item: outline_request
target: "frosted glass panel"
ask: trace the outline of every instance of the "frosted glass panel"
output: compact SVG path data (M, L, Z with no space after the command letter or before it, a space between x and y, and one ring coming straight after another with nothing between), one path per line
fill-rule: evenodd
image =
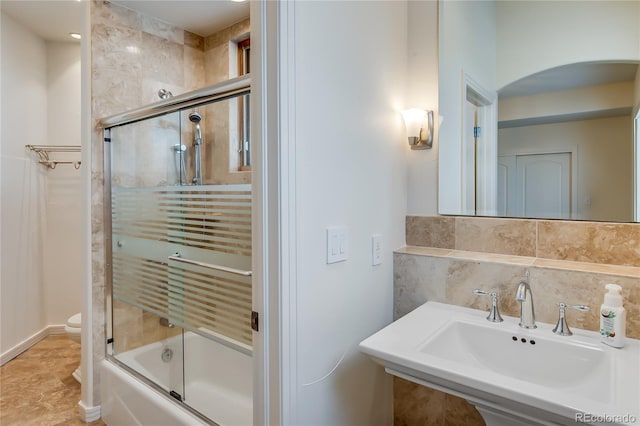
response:
M114 298L169 319L172 323L196 332L214 336L221 334L250 346L252 337L250 325L251 305L251 277L221 270L170 260L171 255L209 265L249 272L251 265L251 194L249 185L194 185L173 187L112 188L113 276L113 294Z

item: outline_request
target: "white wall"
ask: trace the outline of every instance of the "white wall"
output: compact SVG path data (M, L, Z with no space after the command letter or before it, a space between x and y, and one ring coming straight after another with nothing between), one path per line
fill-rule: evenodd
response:
M297 381L295 413L291 423L298 425L387 425L392 423L391 379L379 366L358 351L357 343L392 321L393 264L392 250L404 245L404 227L406 208L406 156L409 150L399 112L404 106L407 52L407 2L297 2L295 6L295 98L297 257L297 321L283 326L297 328ZM347 261L326 265L325 226L346 225L349 233L349 254ZM371 235L381 233L384 239L383 264L371 267Z
M2 18L2 138L0 146L1 168L1 279L0 283L1 317L0 353L4 353L48 326L64 324L69 316L80 311L81 272L80 227L80 172L69 165L60 165L53 171L37 164L35 156L25 149L25 144L50 145L80 145L80 68L79 45L72 43L47 43L3 13ZM51 158L79 160L79 153L64 155Z
M51 42L47 43L47 68L48 96L47 100L48 110L48 124L49 144L62 145L80 145L80 116L81 112L80 101L80 86L79 82L81 65L80 60L80 44L75 42Z
M43 280L41 268L42 257L41 244L44 230L43 213L44 174L29 156L24 144L41 144L46 140L47 120L47 96L46 45L43 41L2 12L1 22L2 122L0 149L1 173L1 228L0 309L0 353L4 353L46 326Z
M46 202L46 231L44 241L44 296L47 324L64 324L69 317L81 310L81 256L81 171L69 165L60 165L55 170L47 171ZM80 145L80 43L47 42L48 121L47 144L58 145ZM56 158L80 161L80 153L57 154Z
M440 28L439 71L439 112L441 121L439 131L439 160L438 174L440 182L446 182L448 186L455 189L451 191L440 191L438 195L438 211L443 214L455 214L462 212L462 177L461 162L462 142L461 121L464 95L463 90L463 73L466 74L488 93L495 93L496 89L496 16L495 1L447 1L440 3L440 19L442 23ZM417 196L412 192L410 198Z
M501 88L510 83L528 75L550 68L573 63L593 61L605 61L640 60L640 1L613 1L497 1L497 87Z
M408 193L413 195L407 199L407 214L437 215L437 210L438 148L439 150L438 135L439 114L438 107L438 27L437 23L438 11L438 1L408 1L408 8L408 57L407 100L406 107L420 107L434 110L435 120L435 132L433 148L424 150L413 150L408 155Z

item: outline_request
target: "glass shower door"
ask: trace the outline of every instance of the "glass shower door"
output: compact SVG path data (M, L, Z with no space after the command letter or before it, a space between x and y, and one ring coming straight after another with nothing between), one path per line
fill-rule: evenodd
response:
M251 424L253 403L252 318L252 272L251 177L242 155L249 147L246 108L248 92L242 92L158 117L110 128L105 131L110 165L111 246L112 330L111 354L116 360L183 403L186 408L219 424Z
M183 124L192 128L191 138L184 141L191 156L186 163L191 184L180 188L180 194L174 195L174 202L183 206L183 212L175 217L177 226L169 230L169 240L175 253L169 259L169 276L176 289L173 317L176 322L185 328L184 351L184 402L220 425L252 424L252 376L253 372L251 315L252 299L251 264L251 208L252 198L249 173L238 173L242 165L241 150L248 142L242 133L243 123L241 96L183 111ZM199 155L194 150L198 142L202 143ZM197 112L200 121L194 122L193 115ZM229 147L227 156L223 147ZM198 157L200 164L195 167Z
M168 279L169 271L167 257L171 250L167 230L173 209L166 196L167 192L179 185L185 172L181 136L180 114L178 112L110 129L111 167L112 289L112 354L114 358L181 401L184 390L183 359L183 329L171 321L170 302L172 293Z

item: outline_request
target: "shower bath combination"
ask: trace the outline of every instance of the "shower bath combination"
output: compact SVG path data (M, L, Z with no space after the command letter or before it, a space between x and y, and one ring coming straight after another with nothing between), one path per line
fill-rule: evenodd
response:
M253 419L253 331L251 321L253 299L252 274L252 186L248 183L217 183L215 178L205 179L206 167L210 166L207 149L213 149L217 137L227 150L241 137L232 132L239 132L237 99L250 93L251 77L241 77L133 110L102 119L99 124L103 131L105 206L105 359L100 362L102 418L110 424L251 424ZM149 152L149 147L158 147L160 151Z
M194 133L192 145L193 153L194 175L190 183L193 185L202 185L202 164L201 147L203 143L202 132L200 123L203 118L196 108L195 110L188 115L190 122L194 124ZM179 185L188 185L187 171L185 159L185 155L187 150L187 146L183 144L177 144L173 146L173 148L176 155L176 166L179 177Z

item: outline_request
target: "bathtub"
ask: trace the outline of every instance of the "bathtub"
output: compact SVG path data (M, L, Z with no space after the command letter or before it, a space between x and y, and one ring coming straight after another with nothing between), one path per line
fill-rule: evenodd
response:
M177 336L116 355L118 360L159 385L162 391L147 384L125 369L110 360L104 360L101 364L101 383L102 419L110 426L151 425L157 426L204 425L208 423L168 395L170 389L180 393L186 404L219 425L251 425L253 421L252 379L253 363L248 349L240 343L240 351L190 332L184 332L184 352L182 352L182 337ZM167 349L171 350L171 360L167 361ZM184 364L184 389L183 384L182 364Z

